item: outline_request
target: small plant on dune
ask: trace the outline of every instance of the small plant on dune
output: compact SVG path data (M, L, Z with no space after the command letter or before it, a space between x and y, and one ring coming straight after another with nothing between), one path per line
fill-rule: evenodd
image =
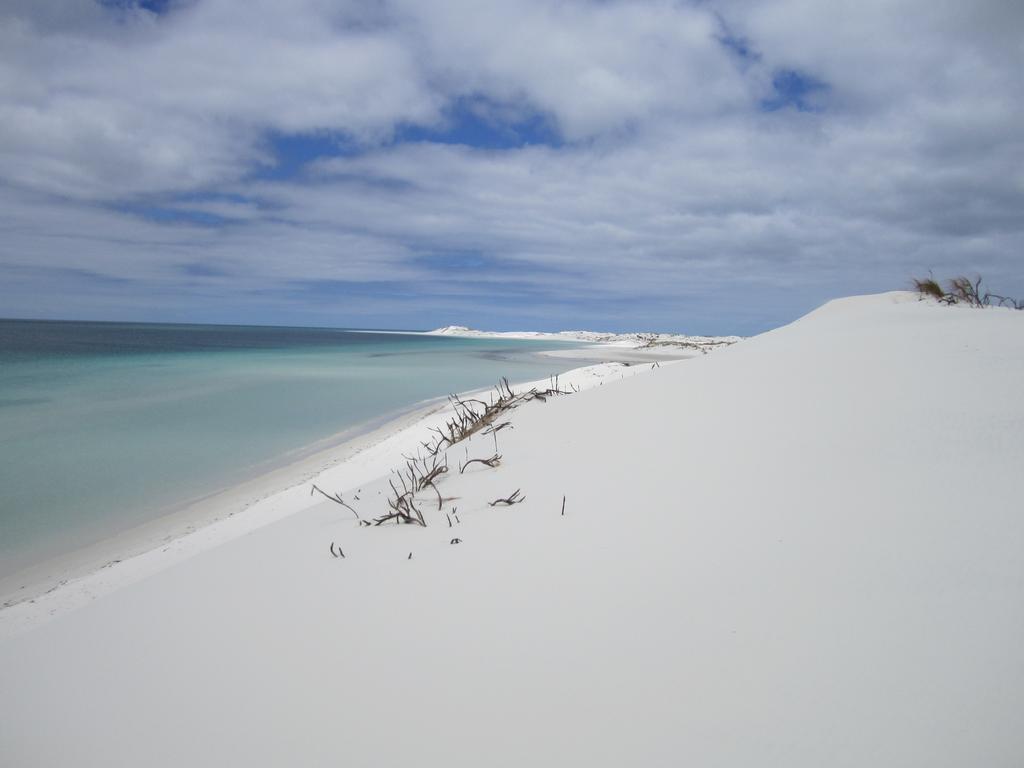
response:
M956 298L957 303L962 303L974 307L980 307L985 306L985 297L980 294L981 286L981 278L977 276L973 282L968 278L964 276L958 276L950 280L948 293Z
M924 279L918 278L913 278L914 287L922 296L931 297L941 301L945 298L945 293L937 281L930 276Z
M947 288L943 289L939 282L929 275L929 278L912 278L915 289L924 298L933 298L940 302L951 305L960 304L978 308L993 306L1009 307L1019 310L1024 309L1024 301L982 290L982 278L976 275L973 280L963 275L952 278L947 283Z

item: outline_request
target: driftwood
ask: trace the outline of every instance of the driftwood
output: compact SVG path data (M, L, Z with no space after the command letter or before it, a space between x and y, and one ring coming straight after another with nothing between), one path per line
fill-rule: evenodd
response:
M974 280L962 275L949 279L946 290L931 276L925 279L913 278L914 288L923 296L930 296L947 305L964 304L977 308L992 306L1007 307L1019 310L1024 309L1024 300L1018 300L1011 297L994 294L988 291L982 292L982 277L976 276Z
M379 526L392 520L397 524L415 524L427 527L422 513L415 504L412 493L405 484L404 478L399 474L400 479L403 485L403 492L399 492L393 480L389 477L389 484L392 488L393 496L389 497L387 501L390 511L374 520L374 525Z
M437 497L438 511L442 510L443 502L443 498L438 488L431 482L429 487L435 492Z
M313 484L312 486L310 495L312 496L314 492L318 492L326 498L349 509L355 515L357 519L361 519L357 511L342 499L341 495L337 493L333 494L329 494L318 487L317 485Z
M536 399L544 403L550 397L579 391L578 387L562 388L556 375L550 379L547 389L532 388L523 392L514 392L507 378L502 377L488 400L451 394L448 398L454 414L442 426L429 428L435 437L419 444L426 456L404 456L405 468L394 471L394 477L388 480L393 493L387 500L388 512L374 519L372 525L379 526L385 523L427 525L423 514L416 502L416 494L430 488L435 492L439 512L445 500L436 484L440 477L449 471L447 456L441 452L479 432L493 436L496 451L490 459L469 459L460 466L460 475L470 464L477 463L496 468L501 459L497 449L497 433L503 429L512 427L511 421L498 418L521 405ZM516 504L523 500L518 490L508 498L495 500L490 506ZM460 523L456 507L446 516L449 526ZM316 490L337 503L345 504L339 495L332 496L313 486Z
M518 489L506 498L500 498L492 502L489 502L489 506L493 507L500 505L509 506L523 502L526 497L520 495L520 490Z
M498 424L489 427L483 431L483 434L493 434L498 432L506 428L514 428L510 421L505 421Z
M500 463L501 455L496 453L496 454L489 458L485 459L470 459L460 466L460 474L463 474L466 468L472 464L479 463L491 468L497 467Z
M549 397L580 391L575 387L561 389L557 376L552 378L547 389L540 390L535 387L525 392L516 393L504 376L498 383L489 403L477 398L463 398L454 394L448 396L455 414L448 419L443 428L429 428L436 435L436 439L421 444L429 456L435 456L442 450L463 441L479 431L492 435L511 425L509 421L497 422L498 417L522 404L535 400L546 402Z
M407 463L406 470L409 480L409 487L413 493L421 491L428 487L432 489L437 497L439 511L443 505L443 498L435 483L440 476L448 472L447 456L445 456L443 462L439 461L436 452L426 459L406 457ZM403 476L399 472L400 479Z
M442 465L435 460L428 470L422 476L420 486L422 488L432 484L441 475L448 472L449 467L446 456Z
M995 294L986 294L986 299L990 303L994 301L996 306L1005 307L1009 307L1018 310L1024 310L1024 300L1018 300L1011 297L1000 296Z

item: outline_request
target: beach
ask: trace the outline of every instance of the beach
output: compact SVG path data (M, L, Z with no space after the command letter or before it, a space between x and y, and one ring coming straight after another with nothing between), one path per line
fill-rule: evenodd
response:
M568 342L446 338L420 333L348 331L338 329L119 323L0 321L0 583L22 571L203 502L210 497L283 468L455 392L490 386L503 375L522 382L561 373L585 363L539 355L539 351L581 346Z
M61 593L64 604L76 604L72 595L76 589L95 596L98 583L116 585L121 583L119 576L111 580L108 569L122 563L118 575L127 575L144 561L148 567L163 568L180 558L273 520L279 515L293 514L316 501L295 494L284 503L279 497L300 486L315 481L338 464L361 464L370 478L392 470L396 457L419 448L418 437L424 430L441 424L450 414L447 396L438 396L380 415L267 462L239 482L226 483L214 491L168 507L144 523L127 526L113 534L10 573L0 573L0 605L8 607L44 596L73 581L78 583ZM680 347L638 350L635 340L602 341L553 335L554 347L528 353L541 361L548 357L592 364L570 374L569 380L583 387L592 386L594 381L612 375L625 375L618 364L686 359L694 353ZM487 390L467 392L465 396L485 396ZM244 520L225 522L245 511ZM225 524L212 530L202 530L223 520ZM513 340L530 340L530 335L518 334ZM507 361L510 370L517 370L513 357ZM597 360L605 360L613 365L593 364ZM478 332L468 337L488 338ZM568 366L558 362L556 371ZM45 612L32 610L34 616Z
M507 427L440 447L450 469L414 496L427 525L362 525L387 512L396 470L429 447L454 410L435 402L302 464L231 501L234 511L47 592L0 611L0 756L11 765L646 765L1015 765L1024 758L1016 721L1023 706L1024 522L1017 511L1024 454L1024 329L1019 312L944 306L900 292L835 300L786 327L687 359L607 362L513 388L562 391L524 402L501 417ZM313 493L312 483L347 504Z

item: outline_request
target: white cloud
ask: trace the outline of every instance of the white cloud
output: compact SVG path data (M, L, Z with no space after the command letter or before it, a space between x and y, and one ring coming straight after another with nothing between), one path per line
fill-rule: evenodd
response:
M709 10L671 2L611 3L465 0L428 4L409 0L401 3L428 65L447 90L457 93L483 93L505 101L523 100L555 117L564 135L572 141L616 132L657 119L676 119L717 113L749 104L749 87L716 39L720 24Z
M0 266L19 276L17 292L0 293L12 313L47 294L30 270L131 279L135 288L202 310L212 294L250 319L264 310L268 320L329 312L300 293L317 282L393 283L405 300L358 299L360 317L391 311L407 325L488 317L495 322L550 318L574 324L642 324L698 330L744 330L787 319L830 295L903 286L910 273L979 270L1001 289L1024 295L1020 261L1024 191L1024 107L1017 80L1024 66L1022 6L1013 2L901 2L817 3L809 0L682 2L468 2L368 2L195 0L162 17L74 2L18 2L0 11L0 174L6 184ZM388 142L402 124L442 126L446 108L464 98L482 98L496 112L547 118L565 144L486 151L456 146ZM268 161L266 132L342 135L363 148L356 156L319 161L306 178L254 182L250 175ZM817 113L758 109L772 97L772 75L788 69L827 84ZM184 219L157 224L126 212L158 205ZM447 261L453 253L481 254L485 268L459 271ZM744 58L718 39L728 32L757 55ZM503 289L520 303L495 309L489 298ZM218 228L192 224L199 214L226 219Z
M326 13L322 3L234 2L211 0L191 5L160 20L147 12L92 14L82 28L49 27L50 15L34 19L9 15L0 29L0 143L4 177L15 183L60 194L86 198L116 198L134 193L187 190L242 177L261 159L261 140L265 131L300 132L331 130L364 140L391 133L396 122L437 119L440 98L426 89L409 50L390 32L370 28L338 29L345 13Z

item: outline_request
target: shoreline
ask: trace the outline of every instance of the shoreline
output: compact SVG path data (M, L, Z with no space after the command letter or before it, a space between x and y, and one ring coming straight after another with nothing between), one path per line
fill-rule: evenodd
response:
M116 587L119 578L104 579L101 590L89 581L118 565L123 572L127 564L148 561L137 574L127 575L127 583L205 550L319 502L315 498L304 504L292 497L285 512L279 516L256 509L285 496L296 496L295 491L314 481L388 441L401 442L409 433L427 430L433 418L448 408L447 394L412 404L353 426L253 468L254 474L239 482L173 506L148 521L0 577L0 635L13 613L78 583L89 600ZM601 366L630 367L645 363L689 359L682 351L640 350L621 344L599 342L583 348L537 351L537 355L578 359L581 365L561 375L564 379ZM401 449L387 455L389 466L377 459L366 481L386 475L392 465L400 465ZM466 397L488 392L491 388L458 393ZM513 383L516 388L537 385L539 380ZM82 599L72 599L63 603L81 604ZM219 526L228 530L211 530ZM409 447L414 450L418 440Z
M254 467L251 475L240 481L168 507L150 520L0 577L0 612L49 593L72 581L178 540L219 521L239 515L265 499L304 483L380 441L413 426L444 405L447 397L436 397L365 421Z

